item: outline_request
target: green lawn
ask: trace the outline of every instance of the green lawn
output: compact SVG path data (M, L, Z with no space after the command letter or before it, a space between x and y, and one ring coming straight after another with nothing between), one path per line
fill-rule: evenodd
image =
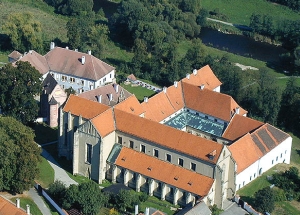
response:
M39 172L39 177L35 180L44 188L48 188L50 184L54 182L54 172L53 168L52 168L47 160L43 157L40 163L38 164Z
M129 85L121 84L121 86L131 93L135 94L135 95L139 101L143 101L144 97L150 97L155 94L155 92L146 88L139 86L133 86Z
M8 63L8 54L10 53L4 52L0 52L0 62L4 63ZM0 66L2 66L1 63Z
M43 215L37 206L34 202L30 197L19 197L20 199L20 207L24 209L26 212L26 206L27 204L30 205L30 210L31 214L38 215ZM12 202L16 202L17 197L10 199Z
M267 14L271 16L276 20L284 19L295 20L300 20L300 14L283 6L269 2L265 0L238 0L240 1L234 0L202 0L201 3L202 7L210 11L218 8L220 13L224 14L228 17L228 22L231 22L235 24L249 25L250 17L254 12L260 14ZM272 11L272 13L269 12Z
M152 196L150 196L147 201L140 204L139 206L139 210L145 211L146 206L147 207L150 207L155 208L169 215L171 215L175 213L175 211L170 210L170 207L175 207L174 205L166 201L162 201L156 197Z

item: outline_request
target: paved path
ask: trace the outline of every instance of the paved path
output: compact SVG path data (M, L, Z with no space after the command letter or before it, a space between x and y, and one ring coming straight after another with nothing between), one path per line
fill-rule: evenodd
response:
M54 170L55 174L54 176L54 180L58 180L62 181L68 188L71 184L78 184L78 183L69 177L65 170L63 170L60 166L48 152L44 149L41 155L46 159Z
M216 22L230 26L232 26L238 28L242 30L251 30L253 29L248 26L236 24L231 23L215 19L209 18L206 19L210 21Z
M28 194L32 199L38 207L43 215L51 215L51 213L49 209L44 202L41 196L40 196L35 188L30 188L30 191L29 189Z

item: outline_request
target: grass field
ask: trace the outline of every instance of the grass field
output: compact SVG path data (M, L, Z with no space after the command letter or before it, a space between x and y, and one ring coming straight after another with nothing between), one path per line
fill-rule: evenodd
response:
M38 164L39 172L40 170L39 177L35 180L44 188L48 188L50 184L54 182L54 171L53 169L48 162L44 157L42 157L42 161Z
M67 42L67 32L66 28L67 18L60 15L55 14L54 12L50 13L51 8L44 3L39 3L46 6L43 7L49 7L48 12L41 10L42 6L35 5L39 8L36 8L29 4L32 1L27 1L28 3L27 5L25 0L23 1L3 0L0 6L0 27L5 21L7 16L12 13L16 13L31 12L34 16L37 21L41 22L43 34L44 34L45 41L51 41L58 37L62 42ZM38 2L40 1L35 1Z
M139 101L143 101L144 99L144 97L150 97L155 94L155 92L146 88L139 86L134 86L134 87L130 85L121 84L122 87L128 91L134 94L135 94L135 95Z
M251 15L255 12L259 14L266 14L272 16L276 20L284 19L295 20L300 20L300 14L283 6L269 2L265 0L238 0L240 1L234 0L202 0L201 3L202 7L210 11L218 8L221 13L226 15L228 19L228 22L231 22L235 24L249 25ZM269 12L272 11L272 13Z
M20 199L20 207L24 209L26 212L26 206L27 204L30 205L30 210L31 214L38 215L43 215L37 206L34 202L30 197L19 197ZM16 199L18 198L14 198L10 199L12 202L16 202Z

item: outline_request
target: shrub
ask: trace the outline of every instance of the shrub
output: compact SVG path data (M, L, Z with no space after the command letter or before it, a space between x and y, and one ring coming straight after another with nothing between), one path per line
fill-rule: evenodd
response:
M49 189L48 187L47 193L58 203L62 202L63 199L65 195L67 189L65 185L62 181L56 180L54 183L50 184Z
M276 202L286 201L286 198L285 191L281 189L274 189L276 188L273 189L275 203Z
M139 199L142 203L143 202L147 201L149 196L145 193L143 192L142 192L139 197Z

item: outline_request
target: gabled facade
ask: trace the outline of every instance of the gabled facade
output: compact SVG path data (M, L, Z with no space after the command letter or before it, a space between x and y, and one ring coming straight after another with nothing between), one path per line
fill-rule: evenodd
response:
M124 184L138 191L142 191L177 204L184 205L201 201L208 205L216 204L222 208L224 200L233 196L239 187L239 183L244 178L243 174L253 174L253 170L246 170L249 166L261 161L265 163L280 150L286 149L285 162L289 163L289 157L291 142L290 136L270 125L253 120L246 117L247 111L242 108L229 96L219 92L221 83L213 74L208 66L190 74L184 79L167 88L151 98L146 98L141 105L135 97L131 96L113 107L104 105L75 96L71 96L61 112L60 122L59 155L73 160L73 174L83 175L99 182L105 179ZM265 152L260 154L248 153L246 161L241 155L247 151L251 144L255 148L253 143L266 147ZM262 169L261 173L272 166L268 165ZM277 163L282 161L278 158Z

